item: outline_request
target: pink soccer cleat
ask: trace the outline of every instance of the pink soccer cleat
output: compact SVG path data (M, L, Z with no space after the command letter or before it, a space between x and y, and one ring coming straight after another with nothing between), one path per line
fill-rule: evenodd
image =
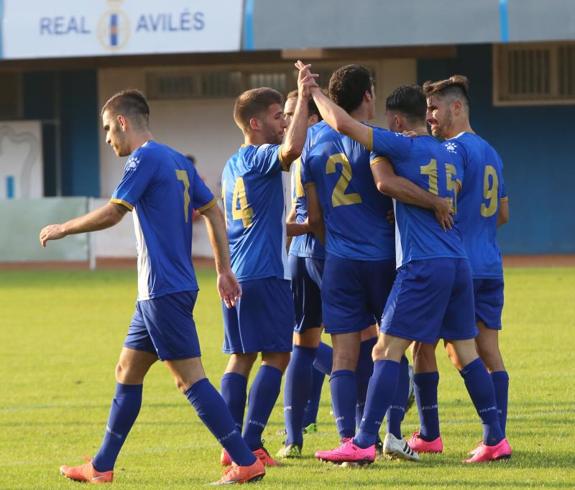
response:
M407 442L408 446L414 451L418 453L443 453L443 443L440 436L435 439L431 441L427 441L422 439L419 432L414 432L411 438Z
M340 446L332 450L324 451L318 451L315 453L315 457L320 460L338 464L347 463L370 464L374 462L376 455L375 444L365 449L359 447L354 444L353 439L349 439L343 442Z
M112 483L113 479L113 471L100 472L96 470L92 464L90 459L86 463L78 466L71 467L63 464L60 468L60 473L67 478L75 481L96 484Z
M512 449L505 437L496 446L489 446L482 443L474 450L472 456L464 461L466 463L480 463L493 461L510 458L512 453Z

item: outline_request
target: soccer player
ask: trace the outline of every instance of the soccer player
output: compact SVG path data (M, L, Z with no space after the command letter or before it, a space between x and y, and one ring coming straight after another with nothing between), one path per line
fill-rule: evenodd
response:
M442 229L429 211L394 199L397 234L397 276L383 315L379 340L373 352L375 362L373 375L370 380L364 417L357 435L333 451L326 451L319 455L321 459L337 462L373 462L375 458L375 442L383 417L392 401L397 388L400 359L412 341L434 344L439 337L452 346L457 355L457 366L483 424L483 442L477 454L465 462L472 463L510 457L511 449L500 427L492 381L476 350L474 338L477 332L473 316L473 288L470 268L458 228ZM437 195L454 203L464 172L457 144L450 142L442 144L427 134L425 97L420 87L397 88L387 101L413 121L414 137L364 125L353 119L317 90L313 90L313 96L325 121L343 133L372 148L377 156L373 158L374 177L379 187L385 180L385 169L377 168L388 162L379 160L379 155L388 158L396 173Z
M234 462L217 484L241 483L261 479L265 473L264 465L251 452L237 430L225 402L205 376L193 315L198 289L191 258L192 212L196 208L204 216L215 257L218 291L223 301L231 308L240 296L240 288L230 266L228 247L223 217L214 197L184 155L154 140L149 128L149 107L143 94L135 90L127 90L116 94L104 104L101 115L107 142L119 157L129 156L124 169L124 174L109 203L98 209L62 224L55 224L44 227L39 236L41 244L70 235L108 228L118 223L129 210L133 212L138 254L138 301L116 369L116 389L102 445L94 458L86 464L74 467L62 466L60 472L72 480L94 483L112 482L116 459L140 410L144 378L150 367L160 358L172 374L180 391L185 395L207 427L230 454Z
M394 229L386 217L392 206L390 198L382 195L375 186L369 163L369 150L349 137L341 135L323 122L318 124L313 143L302 155L302 174L308 205L309 219L312 224L325 220L326 236L326 256L322 286L323 319L326 331L331 334L334 352L333 367L330 380L333 407L340 438L344 442L354 436L356 428L356 405L367 394L367 385L372 372L371 352L377 338L376 329L372 331L371 338L362 341L361 332L380 318L395 275ZM329 84L329 97L342 106L351 119L359 121L372 119L375 111L375 97L371 76L367 68L357 65L347 65L333 72ZM438 199L401 178L404 185L425 201L436 203ZM402 364L407 376L407 359Z
M301 456L304 431L316 429L316 420L324 377L331 371L332 349L328 345L321 343L322 320L321 313L321 281L325 254L323 246L309 230L304 188L301 182L301 161L299 157L293 164L292 173L292 207L287 222L287 235L293 237L290 246L288 260L295 311L295 320L292 355L287 369L284 391L284 410L286 438L284 445L276 455L281 458L295 458ZM308 139L313 140L314 127L321 119L313 101L310 97L308 103ZM293 117L297 102L298 93L296 89L287 95L284 110L284 115L289 126ZM317 359L317 365L327 366L327 372L318 370L313 366Z
M299 92L292 122L288 127L283 114L283 96L274 89L264 87L246 91L237 98L234 108L234 119L244 136L244 144L226 163L222 176L222 191L231 256L232 268L242 287L242 297L232 309L224 308L224 323L225 329L224 350L230 357L221 385L221 390L238 427L242 427L246 400L247 379L258 354L262 352L262 362L251 388L243 436L250 449L267 465L273 466L277 464L263 446L261 436L279 394L282 376L289 362L294 322L294 308L287 267L286 226L282 171L289 171L291 163L300 156L306 138L309 91L303 91L304 75L300 74L298 81ZM221 461L226 466L231 460L224 450Z
M503 305L503 272L501 255L496 239L497 227L507 222L509 214L508 200L504 184L501 159L492 146L473 131L469 119L468 81L466 77L455 75L448 79L424 84L428 107L427 120L434 136L458 145L463 154L465 167L465 184L458 197L458 223L471 267L473 280L475 317L479 333L476 339L477 351L490 373L494 385L501 426L504 434L506 425L509 377L504 365L498 342L498 333L501 328L501 316ZM442 452L443 445L440 435L437 402L437 388L439 376L435 359L434 347L430 345L417 345L415 352L415 382L421 426L409 442L412 448L421 452Z

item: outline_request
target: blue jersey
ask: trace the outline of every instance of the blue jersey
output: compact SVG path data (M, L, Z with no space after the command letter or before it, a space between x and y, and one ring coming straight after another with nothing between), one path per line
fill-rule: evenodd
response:
M283 166L280 160L279 145L264 144L260 146L243 146L229 159L224 168L222 176L222 192L230 250L232 269L239 281L274 277L282 279L290 279L287 264L285 210L282 175Z
M198 287L191 259L192 247L192 213L195 208L202 211L216 204L214 197L198 175L194 167L186 157L167 146L152 141L148 141L132 153L126 163L122 179L113 194L111 202L122 205L133 211L133 217L137 243L138 261L138 300L146 300L168 294L185 291L196 291Z
M335 131L324 122L316 124L317 130L309 148L307 144L302 153L302 180L304 184L313 183L316 188L323 212L326 230L326 251L330 254L345 259L374 261L394 259L394 235L393 226L387 220L387 214L392 208L391 200L378 191L374 182L369 163L369 150L352 139Z
M301 175L301 158L298 158L292 165L293 171L291 177L291 184L292 204L295 208L296 216L296 223L304 223L308 217L307 203ZM289 254L293 256L320 259L325 259L325 251L323 245L316 239L312 233L296 236L292 237ZM314 136L317 132L317 124L308 129L306 144L307 147L311 146L314 140Z
M501 159L492 146L476 134L470 133L463 133L449 140L461 147L465 168L465 181L459 197L458 208L458 221L474 278L503 278L502 260L500 250L496 241L497 221L500 200L507 198L503 177L503 165Z
M377 156L382 155L390 160L397 175L404 177L424 189L441 197L449 197L456 203L457 191L463 176L463 168L461 156L458 152L457 145L451 142L441 143L430 136L407 137L384 129L373 128L373 145L372 164L377 164ZM438 258L467 258L457 223L451 230L444 231L436 220L432 211L416 206L410 205L394 200L396 227L396 261L397 267L414 260Z

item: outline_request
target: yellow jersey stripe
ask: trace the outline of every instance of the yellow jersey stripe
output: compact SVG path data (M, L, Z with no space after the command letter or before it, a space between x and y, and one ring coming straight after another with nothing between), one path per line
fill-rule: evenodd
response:
M380 163L383 163L387 161L387 159L383 157L376 157L376 158L370 161L370 165L372 166L376 165Z
M198 212L203 212L213 207L217 204L217 202L216 198L213 198L213 199L203 206L197 209Z
M125 207L130 211L134 210L133 209L133 206L129 203L126 201L120 199L114 198L110 199L110 202L116 204L121 205Z
M287 171L289 171L289 167L284 161L282 157L282 146L281 144L278 150L278 158L279 158L282 170Z

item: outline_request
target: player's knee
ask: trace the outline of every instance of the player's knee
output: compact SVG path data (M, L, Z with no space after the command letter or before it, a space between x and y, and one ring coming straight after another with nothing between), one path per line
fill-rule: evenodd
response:
M505 370L502 357L499 349L491 347L481 346L478 343L477 348L478 354L484 363L486 367L490 372L501 371Z

